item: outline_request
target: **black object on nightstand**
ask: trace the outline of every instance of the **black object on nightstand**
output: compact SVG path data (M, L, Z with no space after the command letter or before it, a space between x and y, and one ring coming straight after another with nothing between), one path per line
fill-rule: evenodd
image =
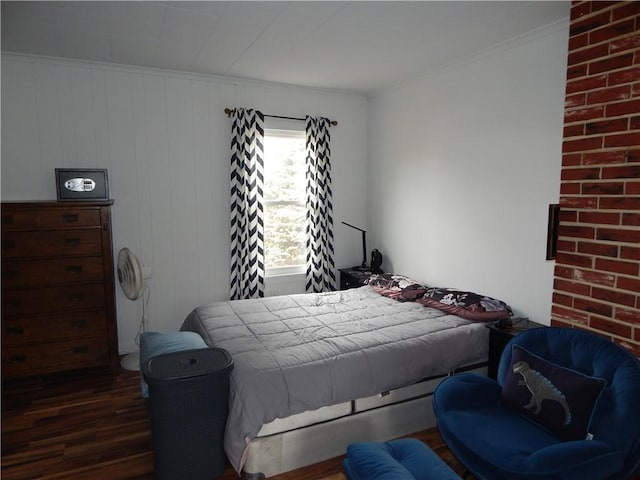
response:
M489 340L488 377L493 379L497 379L497 374L500 358L506 344L515 336L523 331L535 328L545 327L546 326L532 321L527 318L509 318L490 324L485 325L490 329Z
M340 290L344 290L352 288L356 288L365 285L373 272L369 271L358 270L351 268L346 268L344 269L339 269L340 277Z

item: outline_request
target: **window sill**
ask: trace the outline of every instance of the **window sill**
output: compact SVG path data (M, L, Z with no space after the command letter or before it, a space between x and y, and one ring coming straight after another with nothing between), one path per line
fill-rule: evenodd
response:
M299 266L294 267L287 267L267 269L265 272L265 278L284 277L299 275L305 275L306 271L305 267Z
M283 273L275 274L271 272L265 276L265 296L269 297L272 296L305 293L305 272L291 273Z

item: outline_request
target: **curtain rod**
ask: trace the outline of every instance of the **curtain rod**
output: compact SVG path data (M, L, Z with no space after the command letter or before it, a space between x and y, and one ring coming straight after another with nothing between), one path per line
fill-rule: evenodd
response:
M295 117L284 116L274 115L264 114L265 117L284 119L300 121L304 121L307 119L303 118ZM230 116L235 110L236 109L225 108L224 111L227 116ZM338 121L334 120L330 120L330 124L333 126L337 126L338 125Z

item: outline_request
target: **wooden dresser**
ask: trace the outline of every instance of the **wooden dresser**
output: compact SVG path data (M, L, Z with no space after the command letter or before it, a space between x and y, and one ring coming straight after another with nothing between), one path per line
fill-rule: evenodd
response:
M2 379L6 379L89 367L106 366L116 370L118 366L117 334L115 308L111 220L111 201L94 202L48 202L2 203L2 317Z

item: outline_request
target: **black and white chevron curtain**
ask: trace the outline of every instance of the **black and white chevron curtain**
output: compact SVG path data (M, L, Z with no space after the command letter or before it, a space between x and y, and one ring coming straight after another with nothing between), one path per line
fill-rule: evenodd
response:
M318 292L335 290L336 282L334 263L334 249L330 154L330 120L323 118L314 118L306 115L306 205L307 209L306 218L307 253L306 260L306 292Z
M231 160L231 258L230 299L254 298L264 296L265 265L264 260L264 224L263 211L264 157L263 153L264 137L264 115L256 110L237 108L231 113L232 123Z

